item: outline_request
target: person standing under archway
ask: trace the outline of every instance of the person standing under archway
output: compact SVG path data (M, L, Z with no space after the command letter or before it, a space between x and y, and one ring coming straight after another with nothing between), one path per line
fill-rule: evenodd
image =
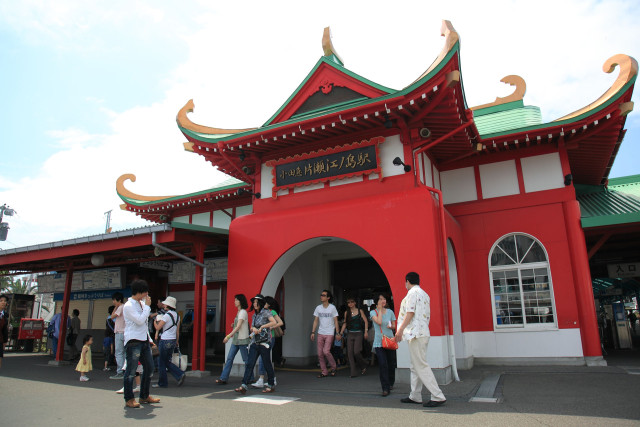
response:
M350 371L350 377L353 378L357 376L359 371L362 376L366 373L367 364L362 355L363 343L367 341L369 325L365 312L357 306L355 298L349 297L347 300L348 309L344 312L344 322L339 335L343 336L345 329L348 331L347 338L347 346Z
M314 319L310 338L313 342L316 337L316 329L317 331L317 350L321 371L317 378L323 378L329 375L335 376L337 371L337 366L335 360L331 354L331 350L336 332L339 330L338 321L338 313L336 307L332 304L333 298L330 290L323 290L320 296L321 300L321 304L317 306L314 312ZM330 373L327 369L327 360L331 368ZM341 338L340 333L336 337Z

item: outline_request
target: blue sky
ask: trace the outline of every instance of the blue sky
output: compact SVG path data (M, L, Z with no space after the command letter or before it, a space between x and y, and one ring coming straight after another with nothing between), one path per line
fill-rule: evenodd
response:
M618 72L608 75L600 69L607 58L621 52L640 59L640 10L634 1L553 1L449 2L445 5L431 2L324 2L320 4L293 2L217 2L115 1L101 3L61 0L54 2L0 0L0 147L0 204L7 203L19 213L9 221L11 228L7 242L0 242L0 250L103 232L105 211L113 210L112 225L116 230L147 224L120 209L114 181L124 173L135 173L138 180L127 185L132 192L148 195L176 195L212 187L224 178L202 159L183 151L184 138L175 125L175 113L192 97L197 107L191 119L204 125L241 128L261 125L279 108L322 55L321 40L323 28L331 25L334 45L347 68L382 85L398 89L408 85L427 68L444 44L439 32L441 19L450 19L461 36L462 71L467 102L472 107L511 93L510 88L498 81L508 74L519 74L528 83L524 104L539 106L547 122L591 103L611 85ZM635 94L636 110L627 118L627 135L610 177L640 174L637 160L640 140L640 105Z

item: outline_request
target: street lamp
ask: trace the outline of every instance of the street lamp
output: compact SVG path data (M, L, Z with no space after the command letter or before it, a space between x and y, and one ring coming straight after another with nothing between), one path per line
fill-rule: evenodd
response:
M13 216L16 212L5 204L0 207L0 241L6 241L9 229L10 228L8 223L2 221L4 215L9 216Z

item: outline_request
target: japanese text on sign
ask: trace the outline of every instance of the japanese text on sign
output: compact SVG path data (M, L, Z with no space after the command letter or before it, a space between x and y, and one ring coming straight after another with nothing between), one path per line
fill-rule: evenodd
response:
M276 187L280 187L309 181L313 181L332 177L377 169L377 164L376 145L367 145L369 146L360 147L349 150L332 153L324 156L315 157L279 165L275 168Z

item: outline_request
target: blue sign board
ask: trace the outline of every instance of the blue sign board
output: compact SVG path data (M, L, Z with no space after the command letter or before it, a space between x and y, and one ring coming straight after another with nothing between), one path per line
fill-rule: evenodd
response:
M80 300L88 300L107 299L111 299L113 294L116 292L121 292L126 299L131 296L131 288L123 288L125 289L112 290L90 291L82 291L72 292L70 299L71 301ZM54 301L62 301L65 293L54 293Z

